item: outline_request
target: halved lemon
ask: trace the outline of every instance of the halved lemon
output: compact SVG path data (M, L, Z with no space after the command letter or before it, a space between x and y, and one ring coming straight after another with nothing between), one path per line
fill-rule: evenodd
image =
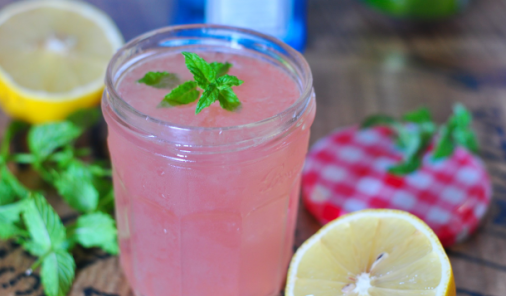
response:
M104 75L108 62L117 49L123 44L123 38L113 21L102 11L84 2L67 0L33 0L29 1L18 1L0 10L0 102L7 113L14 117L35 123L62 119L77 109L89 107L98 104L103 88Z
M291 296L455 296L456 292L451 265L443 248L434 232L421 220L406 212L391 210L366 210L347 215L333 221L324 227L301 246L293 258L289 270L285 295Z

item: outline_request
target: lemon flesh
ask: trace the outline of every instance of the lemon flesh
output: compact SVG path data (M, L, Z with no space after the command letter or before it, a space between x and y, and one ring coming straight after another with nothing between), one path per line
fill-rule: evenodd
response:
M456 295L450 263L437 237L427 225L417 218L405 212L385 210L368 210L354 213L333 221L323 228L299 248L291 263L285 295L290 296L438 296Z
M40 1L21 1L6 7L0 13L0 100L5 110L13 116L33 122L38 122L60 119L79 108L88 107L98 103L103 89L104 76L108 62L114 53L123 43L122 37L116 26L108 16L93 6L78 1L42 0Z

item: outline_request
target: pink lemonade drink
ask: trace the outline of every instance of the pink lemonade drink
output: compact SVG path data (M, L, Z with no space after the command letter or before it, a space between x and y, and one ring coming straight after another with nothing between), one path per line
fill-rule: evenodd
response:
M118 229L122 267L136 295L149 296L275 296L281 290L292 254L294 231L299 200L300 175L308 145L310 127L314 118L315 104L309 67L301 55L281 42L251 31L221 26L194 25L162 29L142 36L125 45L115 56L109 65L102 107L109 131L108 143L113 165ZM223 110L217 102L195 115L196 103L169 108L156 108L170 90L151 87L137 82L147 71L165 71L178 74L181 82L194 79L185 64L181 51L194 52L209 62L230 62L233 66L228 72L245 82L233 88L242 104L237 111Z

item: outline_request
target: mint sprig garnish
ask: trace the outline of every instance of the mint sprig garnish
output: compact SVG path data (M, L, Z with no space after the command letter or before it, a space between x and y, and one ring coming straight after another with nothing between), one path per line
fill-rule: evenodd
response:
M396 143L401 149L403 153L403 161L389 168L389 172L396 175L403 175L411 173L417 170L422 164L422 160L433 142L435 147L432 153L432 158L435 160L443 159L451 156L457 146L462 146L474 153L478 153L478 143L474 132L471 127L472 117L471 113L461 104L456 104L453 109L453 113L446 123L438 127L432 120L432 116L427 108L422 108L405 114L400 121L390 116L382 115L374 115L366 118L362 124L362 128L367 128L375 126L387 126L395 132L394 136Z
M89 158L90 147L76 148L75 141L100 118L100 112L95 109L77 112L64 121L30 126L16 121L12 122L7 129L0 147L0 240L11 239L22 246L24 250L37 257L36 261L27 272L35 272L40 268L41 281L46 296L65 296L69 290L75 277L75 264L71 250L78 244L86 248L97 247L111 254L118 254L117 235L115 222L111 215L114 200L111 178L112 173L107 164L85 162L83 157ZM22 184L11 170L17 164L23 164L26 168L37 172L46 183L56 189L66 203L77 212L81 214L75 222L64 225L61 219L51 205L47 202L40 189L31 189ZM11 149L13 137L22 132L26 133L27 151L20 153L13 153Z
M239 86L244 82L236 77L227 74L232 65L229 61L225 63L215 62L209 63L196 54L188 52L182 52L185 58L186 66L193 75L194 80L187 81L173 88L171 92L165 96L163 100L158 105L158 107L171 107L188 104L198 100L195 114L200 113L204 108L208 107L215 102L219 101L221 107L229 111L235 111L241 104L237 96L232 89L233 86ZM165 72L148 72L138 82L157 87L150 83L163 75L159 73L172 74ZM203 91L201 96L199 88Z
M136 81L139 83L143 83L150 86L157 88L166 89L172 89L177 86L180 82L179 76L173 73L163 72L147 72L144 77Z

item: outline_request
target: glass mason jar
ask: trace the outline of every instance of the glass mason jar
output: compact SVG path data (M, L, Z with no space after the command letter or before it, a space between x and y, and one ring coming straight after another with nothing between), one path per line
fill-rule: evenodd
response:
M291 255L299 198L300 175L308 145L309 131L315 115L315 101L312 86L312 77L308 64L298 52L276 39L248 30L216 25L188 25L165 28L142 35L125 45L111 60L106 75L106 88L102 102L103 113L108 125L108 143L113 166L113 175L121 264L135 294L146 296L204 296L209 295L266 296L277 295L282 287ZM203 51L228 50L253 53L255 57L275 65L292 77L300 91L300 97L290 106L273 117L249 124L224 127L206 127L184 126L156 119L133 108L118 93L118 80L135 63L139 63L155 53L166 50L183 51L196 46Z

